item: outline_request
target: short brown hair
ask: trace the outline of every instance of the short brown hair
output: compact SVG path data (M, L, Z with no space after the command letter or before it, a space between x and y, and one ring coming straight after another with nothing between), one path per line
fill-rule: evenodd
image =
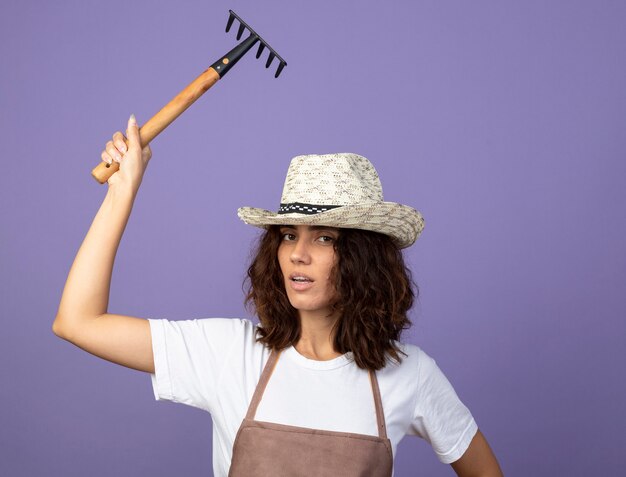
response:
M400 353L404 354L397 344L403 330L412 326L407 314L418 294L417 285L413 282L410 270L406 267L401 251L389 236L375 232L355 229L339 229L339 235L334 245L338 260L331 275L338 297L332 305L334 311L338 311L340 316L335 326L334 348L339 353L352 352L356 365L363 369L379 370L386 365L387 354L400 363ZM255 255L248 269L246 281L248 285L245 302L248 306L252 305L262 324L257 329L257 340L271 349L281 350L298 342L301 331L297 311L289 302L277 256L278 248L281 242L280 226L271 225L259 239Z

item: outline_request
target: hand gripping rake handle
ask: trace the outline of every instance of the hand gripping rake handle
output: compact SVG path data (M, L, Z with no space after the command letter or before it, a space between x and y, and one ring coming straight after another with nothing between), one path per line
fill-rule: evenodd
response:
M258 41L260 45L255 58L259 58L263 50L267 47L270 52L266 65L267 69L276 57L280 62L274 77L279 75L287 63L253 29L230 9L226 29L228 33L236 17L240 24L237 35L237 40L240 39L245 29L250 30L250 35L212 65L194 80L142 126L139 131L142 145L148 144L231 69ZM92 170L91 174L99 183L104 184L113 174L119 170L119 163L113 161L111 165L103 161Z

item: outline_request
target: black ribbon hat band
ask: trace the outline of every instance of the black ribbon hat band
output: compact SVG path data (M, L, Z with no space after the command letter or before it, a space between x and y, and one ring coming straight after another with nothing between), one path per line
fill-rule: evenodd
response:
M342 207L337 205L317 205L295 202L293 203L281 203L279 209L277 213L282 214L297 213L311 215L316 214L330 210L335 208Z

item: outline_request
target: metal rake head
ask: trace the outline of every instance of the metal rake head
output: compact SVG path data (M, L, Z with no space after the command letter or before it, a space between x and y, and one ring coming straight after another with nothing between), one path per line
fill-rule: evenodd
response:
M264 67L269 68L274 59L278 57L279 64L274 77L277 78L287 64L285 60L259 35L240 17L233 11L229 9L229 16L226 27L226 32L229 32L236 18L240 24L238 28L236 39L240 40L243 34L246 29L250 32L250 36L244 41L249 43L249 46L245 49L244 54L258 39L259 43L259 47L256 54L257 60L260 56L266 47L270 53Z

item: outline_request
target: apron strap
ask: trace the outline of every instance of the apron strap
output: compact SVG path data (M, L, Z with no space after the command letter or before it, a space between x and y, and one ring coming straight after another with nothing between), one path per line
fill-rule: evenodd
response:
M382 439L387 439L386 426L382 401L377 378L375 371L369 369L369 374L373 392L376 412L377 421L379 436Z
M246 419L253 420L256 413L257 408L259 404L270 377L274 369L281 351L272 350L263 371L254 393L246 415Z
M272 350L267 362L264 367L263 371L254 393L246 415L246 419L253 420L262 397L270 377L274 370L279 357L282 351ZM379 437L387 440L386 427L383 406L377 378L375 371L370 370L369 375L374 398L377 423Z

